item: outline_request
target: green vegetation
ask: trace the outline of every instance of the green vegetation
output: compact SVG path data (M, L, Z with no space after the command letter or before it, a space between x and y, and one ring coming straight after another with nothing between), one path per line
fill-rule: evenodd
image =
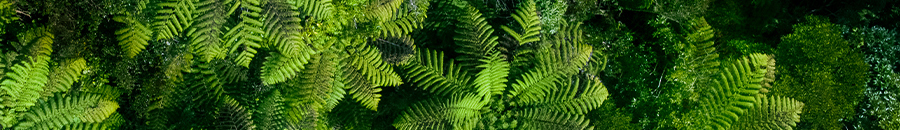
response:
M337 130L503 129L508 130L582 129L647 130L663 129L704 130L820 130L900 130L900 102L894 100L900 96L900 36L897 32L900 2L887 0L841 1L707 0L300 0L0 0L0 129L69 129L180 130L184 129Z

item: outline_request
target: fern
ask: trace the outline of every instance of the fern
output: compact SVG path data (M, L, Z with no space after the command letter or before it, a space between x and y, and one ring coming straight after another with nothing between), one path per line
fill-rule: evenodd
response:
M510 67L509 63L502 58L500 52L495 52L480 61L484 63L476 67L483 69L479 72L478 72L473 82L477 88L476 89L477 95L486 97L484 99L491 99L494 95L498 95L503 94L507 86L508 78Z
M0 113L0 125L6 126L10 126L16 122L19 115L17 113L25 111L30 107L34 106L43 91L45 86L48 82L50 53L52 52L53 35L45 28L33 28L24 33L19 35L20 44L13 44L20 52L25 52L28 60L19 62L7 69L12 71L6 73L0 85Z
M480 110L485 104L477 95L466 95L462 96L455 96L447 101L443 101L442 99L431 99L418 103L402 113L400 117L398 117L393 125L397 128L403 130L434 129L473 129L481 118L481 114Z
M223 110L218 116L220 121L218 122L217 129L240 130L251 130L256 127L251 119L250 113L245 110L236 100L229 98L224 98L221 106Z
M570 114L578 114L582 115L586 114L591 110L599 108L609 95L608 92L599 79L589 77L584 74L578 74L580 75L571 76L568 81L572 81L569 83L565 83L561 86L567 86L547 95L545 99L539 102L530 104L523 104L523 106L529 106L540 109L552 110L559 112L564 112Z
M800 120L800 115L802 112L803 103L793 99L785 97L758 95L756 97L754 107L750 108L741 118L741 120L732 125L730 129L735 129L742 130L740 129L753 130L763 129L776 130L790 130L797 126L797 124Z
M118 103L114 101L102 100L95 105L89 106L83 110L83 111L80 115L81 122L90 123L99 123L106 119L107 118L119 108L119 107Z
M544 53L539 53L536 57L537 62L535 68L529 70L525 73L519 79L515 79L515 83L511 85L511 100L518 103L526 103L540 100L552 90L558 89L558 83L567 75L571 75L577 73L581 67L585 66L590 59L590 55L592 51L592 47L581 43L573 42L568 42L557 40L557 46L546 49Z
M135 19L133 15L128 15L124 16L117 16L112 19L118 22L125 23L126 27L120 29L115 32L117 36L118 43L122 48L125 52L125 57L131 58L135 56L145 49L145 45L146 47L149 43L147 42L151 39L150 35L154 32L148 28L140 21Z
M74 123L76 124L71 124L64 126L58 130L104 130L115 129L115 127L112 127L107 124L97 123Z
M186 29L192 25L195 14L192 12L196 10L196 7L192 1L194 0L161 0L159 1L155 1L156 9L153 17L155 22L151 23L154 32L156 32L156 39L169 39L174 38L179 35Z
M293 116L287 114L285 110L288 106L284 105L282 96L278 90L271 92L268 97L264 98L256 109L253 120L259 124L265 124L257 126L260 129L268 130L275 129L300 129L292 123L288 121L289 116Z
M407 36L401 37L394 37L380 38L376 38L370 41L368 45L376 47L381 53L382 58L383 62L393 65L403 65L409 62L407 60L411 58L416 51L416 46L411 38Z
M47 97L52 95L57 92L64 92L68 91L74 82L82 75L82 71L87 68L86 61L82 58L75 58L71 59L67 59L61 62L59 66L54 66L52 70L49 75L49 81L47 85L44 89L45 90L42 94L42 97Z
M248 67L251 61L257 52L256 48L260 48L263 42L264 31L262 30L264 26L260 20L261 14L260 14L263 10L260 6L260 1L256 0L242 0L241 5L242 10L240 15L241 22L228 30L225 34L226 39L224 47L229 49L228 54L233 54L240 49L242 51L232 60L237 64L244 67Z
M285 93L285 102L290 106L302 106L309 107L317 111L324 111L329 109L323 109L327 103L326 101L336 97L332 97L327 93L331 93L333 87L335 72L337 68L335 60L337 56L331 51L315 54L310 60L310 63L305 66L307 67L300 72L300 77L295 78L288 81L280 87L281 91Z
M722 66L723 73L714 82L713 86L702 95L701 104L698 116L703 124L698 124L702 126L695 128L714 129L725 129L730 127L735 123L739 121L741 116L745 114L747 110L754 107L755 97L761 87L759 83L762 81L766 70L759 67L766 65L767 57L762 54L754 54L737 60L729 64ZM708 116L699 116L701 115L710 115Z
M763 88L760 89L760 93L766 93L770 91L770 89L773 89L773 85L772 84L775 80L775 71L776 61L774 55L767 55L768 59L767 65L765 66L766 70L766 74L764 79L761 84Z
M286 80L295 76L297 72L304 68L303 65L307 63L311 55L315 54L309 44L314 44L302 39L302 33L300 25L300 19L296 17L300 14L292 10L293 6L283 1L269 1L266 5L266 20L264 25L266 34L265 46L278 52L271 52L269 57L266 57L267 61L265 62L261 72L261 77L265 84L274 84L286 81Z
M594 128L589 126L589 121L582 115L577 115L558 112L549 111L540 109L530 109L532 110L518 111L514 113L518 119L522 124L516 129L535 130L544 130L548 129L567 130L580 130L585 129L590 130Z
M333 14L334 6L330 3L333 1L329 0L301 0L297 1L295 6L299 8L300 12L301 13L313 20L327 20L331 18Z
M393 67L389 64L385 63L380 52L376 48L364 45L363 42L359 42L358 39L350 42L346 49L347 53L348 53L350 57L345 59L348 63L344 65L356 67L360 73L366 75L366 79L373 83L373 85L380 86L395 86L401 84L402 82L399 76L393 71Z
M441 52L423 49L417 55L415 60L411 64L403 66L405 78L409 80L414 85L432 93L432 94L445 97L458 94L462 94L468 90L471 81L467 74L458 66L454 66L453 61L445 63L444 59L444 54Z
M87 120L82 119L80 115L85 114L85 110L94 106L100 101L98 95L88 94L83 94L79 96L54 96L53 98L46 101L41 101L40 104L31 109L21 117L22 122L14 126L15 129L41 129L45 130L54 129L59 129L66 125L80 123ZM100 115L93 115L98 116L107 117L109 113L92 113ZM113 106L106 106L107 108Z
M221 29L225 21L226 16L229 16L234 9L231 9L227 6L233 2L230 0L199 0L201 1L195 1L194 5L198 8L192 12L195 17L196 17L192 23L191 27L196 30L190 33L190 42L193 53L198 54L200 61L208 62L214 59L219 59L224 58L226 50L223 47L220 42L221 33L223 33ZM236 9L238 4L234 4Z
M512 15L513 19L521 26L521 32L518 32L509 27L505 26L501 26L501 28L514 38L518 43L518 45L522 45L528 43L540 41L540 29L541 31L540 19L537 14L536 8L534 2L530 0L527 0L520 4L515 14Z
M484 58L482 57L490 52L491 52L498 43L497 41L498 37L492 35L494 30L493 30L492 26L488 25L484 18L481 17L481 13L474 7L469 6L465 9L467 13L459 18L460 23L461 23L456 31L457 35L454 39L459 47L455 49L456 53L463 54L456 59L461 62L460 66L470 72L479 72L480 70L475 67L482 64L478 61Z

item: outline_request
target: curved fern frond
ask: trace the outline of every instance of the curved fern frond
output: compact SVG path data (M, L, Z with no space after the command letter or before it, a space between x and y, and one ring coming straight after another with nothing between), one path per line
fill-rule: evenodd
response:
M393 65L403 65L407 64L409 58L413 56L416 51L416 46L411 38L406 36L401 37L394 37L380 38L376 38L370 41L368 45L376 47L381 53L383 62Z
M193 0L160 0L155 3L157 10L155 10L154 22L151 24L154 32L156 32L156 39L169 39L174 38L179 35L193 23L194 15L193 13L196 9L196 7L192 1Z
M295 6L299 8L300 13L301 13L313 20L326 20L331 18L333 14L332 11L333 13L334 6L330 3L333 1L329 0L298 0Z
M80 123L84 121L81 117L84 110L98 104L99 96L90 94L83 94L79 96L56 96L46 101L42 101L37 105L30 109L22 118L20 123L13 127L17 130L22 130L26 129L33 130L42 130L59 129L66 125L71 124Z
M456 59L461 62L460 66L470 72L477 72L481 69L476 67L482 64L481 60L492 51L497 44L498 36L492 36L494 29L484 20L486 19L480 16L482 15L475 7L469 6L465 9L466 15L461 16L458 20L461 24L456 25L460 28L456 30L457 35L453 38L456 44L459 48L455 48L455 52L462 54Z
M221 101L223 101L222 112L220 112L218 116L219 120L218 122L217 129L224 130L252 130L256 127L251 119L250 113L245 110L236 100L230 98L226 98Z
M232 60L237 64L244 67L248 67L251 61L257 52L256 49L261 47L263 43L263 37L265 32L262 30L264 26L260 19L262 18L260 13L264 10L260 6L259 0L242 0L241 5L242 9L240 15L241 22L229 29L225 36L224 48L229 49L228 54L233 54L240 49L242 51Z
M452 61L445 63L444 56L442 52L424 49L422 49L417 55L415 60L410 64L402 66L406 77L414 86L419 87L438 96L450 96L456 94L462 94L466 92L469 92L470 78L459 66L454 66Z
M116 110L120 107L118 103L114 101L105 100L101 100L94 105L89 106L84 109L82 113L77 113L81 115L80 116L81 122L88 123L101 123L111 115L116 112Z
M142 23L139 21L134 19L134 16L117 16L112 19L118 22L125 23L126 27L120 29L115 32L120 45L125 52L125 57L131 58L135 56L143 50L148 45L148 41L151 40L150 35L154 33Z
M374 0L368 5L371 7L366 14L372 14L368 17L374 19L377 21L388 21L389 19L396 18L397 12L400 7L405 0Z
M564 83L561 88L550 94L543 100L537 103L525 105L540 109L553 110L551 111L564 112L570 114L582 115L586 114L592 110L599 108L609 95L608 91L598 79L589 77L583 73L575 76L571 76L567 81L572 81L569 83Z
M775 130L792 130L800 120L800 116L804 103L798 101L790 98L777 96L773 96L757 95L754 107L750 108L741 118L738 122L731 126L731 129L742 130L758 130L762 129Z
M64 92L68 91L74 82L79 79L79 76L81 76L84 69L87 68L86 61L82 58L64 59L58 66L54 66L52 70L49 75L49 80L48 84L44 88L45 91L42 93L42 97L53 96L53 93L60 92Z
M701 115L710 115L708 116L700 116L701 119L705 119L710 121L696 128L713 129L727 129L733 124L739 121L741 116L749 109L754 108L755 97L761 87L760 83L763 79L766 69L761 67L766 66L767 56L762 54L751 54L750 56L744 57L726 65L722 66L723 73L714 82L710 89L702 96L700 110Z
M112 127L107 124L99 123L73 123L75 124L71 124L64 126L60 129L58 130L115 130L116 128L117 127Z
M294 6L284 1L273 0L266 3L265 7L266 13L264 24L265 29L266 39L264 39L268 48L276 50L283 55L291 57L296 57L300 58L304 61L308 59L314 52L307 41L303 39L305 34L303 29L300 25L301 19L299 19L299 13L294 10Z
M192 52L199 55L200 61L208 62L214 59L220 59L225 57L226 51L221 44L221 39L220 38L223 32L221 30L222 26L226 21L226 17L230 15L230 7L227 5L233 2L230 0L199 0L194 3L198 8L192 12L196 17L194 22L192 23L191 27L197 30L190 34ZM234 4L235 6L240 4Z
M263 66L260 71L261 75L260 77L264 84L270 85L283 82L297 75L297 72L305 68L304 66L308 61L303 60L299 58L295 58L287 56L282 55L276 52L271 52L269 57L266 57L266 61L263 62Z
M520 4L515 14L512 14L513 19L521 26L521 32L517 32L517 31L504 25L500 27L515 39L518 43L518 45L522 45L528 43L541 41L540 36L541 25L540 24L540 19L537 14L535 3L531 0L527 0Z
M393 125L398 129L403 130L436 129L474 129L481 118L481 114L480 110L486 105L477 95L466 95L464 96L456 96L446 101L440 98L427 100L423 101L412 106L401 114L395 121Z
M545 130L549 129L562 130L578 130L593 129L593 127L589 127L589 121L582 115L577 115L560 112L557 112L539 109L528 109L530 110L518 111L513 112L515 119L520 123L517 129L532 130Z
M196 66L192 67L190 71L190 79L185 83L187 84L186 89L183 90L185 95L190 95L192 104L196 104L213 105L219 102L220 98L224 97L224 91L222 85L223 85L218 77L214 68L214 64L210 63L205 63L201 62L196 64Z

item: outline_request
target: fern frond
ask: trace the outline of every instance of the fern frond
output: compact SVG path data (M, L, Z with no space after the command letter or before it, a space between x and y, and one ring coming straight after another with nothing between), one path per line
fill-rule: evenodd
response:
M285 92L285 102L290 106L304 106L309 107L316 111L327 111L327 109L323 109L327 103L326 102L331 96L327 94L331 93L333 86L334 78L337 67L336 55L330 51L315 54L310 60L310 63L300 72L300 76L291 80L286 82L280 88L282 92Z
M389 19L396 18L397 13L402 4L405 0L374 0L369 3L370 8L366 14L369 14L368 17L377 21L388 21Z
M102 86L92 87L81 87L82 93L88 93L97 95L101 96L101 99L111 101L116 101L124 92L124 91L114 86L106 85L100 85Z
M252 130L256 127L251 119L251 114L244 109L244 107L239 104L236 100L229 98L224 98L222 105L222 112L220 112L218 116L219 120L218 122L217 129L224 130Z
M742 130L757 130L761 129L776 130L792 130L800 120L800 116L804 103L798 101L790 98L777 96L773 96L757 95L754 107L748 109L747 113L742 116L740 120L730 127L731 129Z
M283 82L297 75L297 72L305 68L304 66L308 61L298 58L286 56L276 52L271 52L269 57L266 57L266 61L263 62L263 66L260 71L261 74L260 77L264 84L268 84L269 85Z
M446 100L438 98L423 101L412 106L401 114L396 120L393 125L398 129L405 130L432 129L474 129L481 118L481 114L480 110L487 104L480 99L481 97L474 95L466 95L464 96L453 96L453 98Z
M54 38L55 37L51 32L50 28L44 27L39 27L35 28L32 28L23 33L19 33L17 36L20 42L17 44L14 42L13 46L21 53L28 56L33 57L37 57L44 56L49 57L53 51L52 49Z
M350 56L344 60L349 61L344 65L351 66L357 68L359 72L366 76L366 79L376 86L393 86L400 85L402 82L400 77L396 73L393 68L390 64L385 63L379 50L373 47L364 45L364 42L360 42L355 40L350 42L350 45L347 46L346 51Z
M525 106L529 106L534 108L550 110L560 112L564 112L570 114L582 115L586 114L592 110L599 108L609 95L607 90L599 80L598 78L591 78L584 74L580 74L575 76L571 76L567 81L572 81L569 83L564 83L561 88L551 93L543 100L537 103L531 104L522 104Z
M79 96L56 96L46 101L42 101L37 105L32 108L22 117L21 122L13 127L14 129L19 130L29 129L30 130L42 130L59 129L66 125L71 124L80 123L84 121L80 115L86 111L84 110L98 104L99 99L99 95L83 94Z
M44 87L45 92L42 92L42 97L53 96L53 93L60 92L64 92L68 91L74 82L79 79L79 76L81 76L84 69L87 68L86 61L82 58L64 59L58 66L54 66L50 72L47 86Z
M151 39L150 35L154 33L141 22L137 20L135 20L134 16L128 15L130 16L117 16L112 19L118 22L125 23L126 27L120 29L115 32L117 36L118 43L124 51L126 57L131 58L135 56L139 53L144 50L149 43L147 42Z
M58 130L114 130L117 128L109 126L108 124L98 123L73 123L75 124L71 124L64 126L60 129Z
M374 119L378 116L374 110L367 108L360 103L355 101L350 100L346 100L340 102L331 112L327 113L327 120L330 125L333 129L352 130L371 130L374 123Z
M543 52L539 53L536 56L535 68L530 69L519 78L515 79L516 82L512 85L513 90L511 90L510 96L512 100L518 104L533 102L541 100L552 90L558 89L558 83L565 77L575 74L590 61L590 56L592 51L592 47L588 45L580 43L572 42L556 41L564 43L558 43Z
M767 55L768 57L768 61L766 66L765 67L767 71L766 72L765 77L761 84L763 88L761 88L760 93L766 93L770 91L773 87L772 83L774 82L776 77L775 78L776 61L774 55Z
M190 40L192 52L199 55L200 61L208 62L214 59L221 59L225 57L227 50L222 47L220 37L223 32L220 30L226 21L226 17L230 15L230 8L228 4L232 4L232 0L198 0L193 4L197 6L197 10L193 10L193 14L196 17L192 23L191 27L196 30L190 34Z
M422 49L417 55L415 60L410 64L402 66L406 77L414 86L419 87L438 96L450 96L456 94L462 94L473 88L470 88L471 82L469 75L458 66L454 66L452 61L445 63L444 56L442 52L424 49Z
M155 1L156 9L153 17L155 22L151 23L154 32L156 32L156 39L169 39L174 38L179 35L186 29L192 25L195 14L192 13L196 10L196 7L192 1L193 0L161 0L159 1Z
M298 0L295 6L299 8L300 13L303 14L313 20L326 20L331 18L333 14L334 6L330 3L333 1L329 0Z
M476 88L477 95L486 97L484 99L492 99L491 97L494 95L498 95L502 94L505 90L507 86L508 78L510 67L509 63L502 58L500 52L495 52L480 61L483 64L476 67L483 69L475 75L476 77L473 82Z
M411 38L407 36L401 37L393 37L379 38L375 38L369 42L368 46L373 46L377 48L381 54L383 62L393 65L402 65L407 64L409 58L413 56L416 51L416 46Z
M518 43L518 45L522 45L528 43L541 41L540 36L541 25L540 25L540 19L537 14L535 3L531 0L527 0L520 4L515 14L512 14L513 19L521 26L521 32L518 32L509 27L505 26L505 25L500 27L514 38Z
M346 78L347 79L343 79L343 83L347 89L347 93L351 95L356 101L360 102L364 106L372 110L377 110L377 106L380 101L381 94L378 93L381 92L381 88L368 81L364 75L357 71L355 67L345 64L341 71Z
M261 100L260 105L257 107L252 119L259 124L265 124L257 126L260 129L268 130L281 129L299 129L293 123L288 121L289 116L294 116L292 115L288 115L285 111L286 107L290 107L283 104L283 98L279 91L275 90L267 97Z
M705 116L698 117L709 121L696 128L713 129L727 129L733 124L739 121L741 116L749 109L754 108L755 97L761 87L760 83L763 79L766 70L761 67L766 65L767 57L762 54L751 54L750 56L744 57L722 67L723 72L706 93L702 96L700 109L699 113L708 113L709 117Z
M102 123L111 129L116 129L122 126L126 121L122 115L117 112L112 114L103 121L102 122Z
M520 123L517 129L532 130L544 130L548 129L563 130L576 130L593 129L593 127L589 127L589 121L582 115L578 115L551 111L539 109L527 109L529 110L517 111L514 112L514 118Z
M106 100L102 100L91 106L86 107L82 113L79 113L80 115L81 122L88 123L98 123L102 122L115 112L119 108L119 104L117 102L113 101Z
M492 36L494 29L484 20L486 19L480 16L482 15L475 7L469 6L465 9L466 13L457 20L462 24L457 25L459 29L456 30L457 35L453 38L456 44L459 48L455 48L455 52L462 54L456 59L461 62L460 66L470 72L477 72L481 69L476 67L482 64L481 60L492 51L497 44L498 36Z
M215 60L210 63L214 64L213 66L216 73L222 83L222 84L239 83L244 81L248 79L249 78L247 74L249 70L238 65L231 61L227 60Z
M220 98L224 96L223 84L218 77L214 68L214 63L209 63L201 62L192 67L190 71L190 79L186 83L187 85L185 89L183 90L184 94L189 95L192 104L213 105L219 102Z
M20 112L23 112L30 107L34 106L40 97L43 91L45 86L48 82L50 54L52 51L53 36L47 28L35 28L19 34L19 38L20 44L14 45L19 52L24 52L29 57L28 60L22 61L8 68L9 72L6 72L0 85L0 113L0 125L6 126L10 126L16 122Z
M229 49L228 53L233 54L240 49L242 51L232 60L237 64L244 67L248 67L251 61L257 52L256 49L261 47L263 43L263 37L265 32L262 30L264 26L260 20L263 10L260 6L260 0L242 0L241 5L242 10L240 16L241 22L229 29L227 33L225 33L225 41L224 48Z
M303 28L300 25L301 19L299 19L299 13L294 10L296 7L284 1L274 0L266 3L265 7L266 11L266 20L264 21L265 35L266 47L276 50L283 55L291 57L297 57L304 61L306 61L311 55L316 53L308 44L302 35L305 35Z

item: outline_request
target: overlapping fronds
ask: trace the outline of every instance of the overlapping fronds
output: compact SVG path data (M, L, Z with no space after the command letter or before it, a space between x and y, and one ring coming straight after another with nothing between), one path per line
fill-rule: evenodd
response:
M772 96L758 95L756 98L756 102L754 106L748 110L746 114L744 114L738 122L731 126L731 129L738 130L758 130L762 129L773 130L792 130L800 120L799 114L801 114L804 103L790 98L777 96Z
M589 125L589 121L582 115L578 115L552 111L540 109L528 109L530 110L517 111L514 113L515 117L519 123L519 129L530 130L545 130L549 129L560 130L590 130L594 128Z
M754 107L755 98L761 88L760 84L766 72L765 66L768 59L765 55L756 53L736 60L722 66L722 72L706 92L702 93L700 101L702 105L700 105L699 113L705 113L699 115L709 115L697 117L704 121L696 128L711 129L727 129L740 120L740 117L745 114L747 110Z
M371 130L374 120L376 116L376 112L370 109L355 101L342 101L329 113L327 115L328 122L332 128L336 129L351 130Z
M186 92L184 96L190 95L193 104L199 104L212 105L218 103L221 97L225 96L221 81L217 74L214 68L214 64L210 63L197 63L196 66L192 67L190 71L190 78L185 84L188 86L182 91Z
M289 116L293 116L287 114L285 110L287 106L284 105L284 100L282 96L279 91L275 90L267 97L261 100L260 105L257 107L252 119L253 119L255 123L265 125L258 125L257 128L266 130L283 129L299 129L292 122L288 121Z
M393 125L398 129L403 130L436 129L474 129L481 118L481 113L480 111L485 104L478 96L469 94L470 95L458 96L454 96L448 100L442 98L425 100L414 105L402 113L395 121Z
M275 50L275 52L270 52L270 56L265 58L268 60L264 62L264 66L261 71L261 78L265 84L274 84L286 81L287 79L292 78L301 70L308 61L312 55L316 53L310 46L310 41L303 39L304 33L300 24L299 13L293 10L294 6L283 1L270 1L265 5L266 19L264 25L266 34L265 39L265 47Z
M180 35L183 31L191 26L195 15L194 12L197 6L194 5L193 0L158 0L153 3L156 10L155 10L153 18L154 22L151 25L153 29L153 32L156 32L156 39L170 39Z
M492 35L494 31L491 25L487 24L484 18L480 16L482 15L475 7L469 6L465 8L466 14L457 19L460 23L456 31L457 35L454 36L455 44L459 47L454 50L461 55L456 59L461 62L460 66L470 72L477 72L481 69L476 67L482 64L481 60L493 50L498 43L497 41L498 37Z
M115 33L117 36L118 43L125 52L125 57L131 58L135 56L139 53L144 50L149 43L147 42L151 39L150 35L154 32L148 28L140 21L135 19L133 15L127 15L125 16L117 16L112 19L118 22L125 23L126 26L116 31Z
M225 22L227 17L237 8L239 4L233 4L231 0L199 0L194 3L197 9L193 11L193 15L196 17L192 23L191 28L196 29L189 34L192 51L193 53L197 54L200 61L208 62L214 59L221 59L225 57L227 51L221 44L222 26Z
M256 49L261 47L263 43L263 37L265 32L262 30L264 26L261 21L261 14L263 10L260 6L260 0L242 0L240 6L241 6L240 15L241 22L229 29L225 36L224 46L228 51L229 54L235 54L238 50L242 51L231 60L241 66L248 67L251 61L257 52Z
M295 6L297 7L301 14L303 14L313 20L325 20L330 19L333 15L334 6L331 4L332 0L297 0Z
M401 79L396 73L391 65L387 63L385 63L379 50L373 47L364 45L365 42L359 42L362 40L355 40L350 42L348 46L346 47L346 51L349 55L349 57L345 59L349 63L343 65L356 67L360 73L366 76L366 79L370 81L373 85L378 86L394 86L398 85L402 83Z
M515 39L518 43L518 45L522 45L528 43L541 41L540 36L541 25L540 24L540 19L537 14L535 3L531 0L526 0L521 3L518 7L515 14L511 14L513 18L520 26L521 31L517 31L509 27L505 26L501 26L501 28Z
M396 18L397 12L405 0L374 0L369 3L370 9L369 8L367 14L370 14L369 17L378 21L388 21L389 19Z
M235 100L230 98L224 98L221 108L223 111L220 112L218 116L219 121L216 127L221 130L252 130L257 128L251 119L251 114L242 106Z
M419 87L436 95L447 97L456 94L462 94L470 89L471 81L469 75L467 75L465 71L461 71L460 67L453 64L452 60L447 63L444 59L444 55L442 52L424 49L422 49L417 54L416 59L410 64L402 66L406 80L407 78L414 86Z
M369 41L368 45L376 47L381 53L383 62L394 65L402 65L407 63L409 58L413 56L416 51L416 46L411 38L407 36L400 37L393 37L379 38L375 38Z
M325 111L326 101L332 98L340 98L329 95L333 90L333 82L335 82L335 74L337 67L336 55L331 51L314 54L305 68L301 71L299 76L286 82L280 88L282 92L285 92L285 102L290 106L305 106L317 111Z
M94 106L100 101L98 95L88 94L83 94L78 96L73 96L69 95L65 96L55 96L45 101L43 100L37 105L30 109L22 118L20 123L14 126L15 129L20 130L44 130L59 129L66 125L84 122L81 115L84 114L85 110ZM109 116L107 115L97 115L100 116ZM94 113L97 114L104 114L102 113ZM110 112L105 114L111 114Z
M217 75L222 83L222 84L237 83L243 82L249 78L247 74L249 70L238 65L231 61L227 60L215 60L211 62Z
M26 32L19 35L20 44L13 44L19 52L24 52L28 56L27 60L21 60L13 66L7 68L8 72L6 72L0 84L0 113L0 125L6 126L10 126L16 122L20 112L23 112L30 107L34 106L43 91L45 86L48 82L50 53L52 52L53 35L45 28L30 29Z
M44 92L42 92L42 97L52 96L55 92L64 92L68 91L74 82L82 75L82 71L87 68L86 61L82 58L72 58L70 59L63 59L58 66L54 66L49 75L49 80L48 84L44 88Z
M565 77L577 73L581 67L585 66L590 59L592 47L581 43L569 42L558 43L546 51L539 53L536 58L535 68L532 68L521 75L521 78L515 79L515 83L511 85L512 88L510 97L519 104L538 101L542 99L552 90L558 89L559 82Z
M685 52L676 61L676 69L669 74L669 79L677 79L676 82L682 85L687 89L697 89L697 85L710 84L714 76L718 73L719 69L717 67L721 65L718 61L719 55L715 52L714 41L714 33L712 29L702 17L693 22L694 25L692 26L693 32L689 34L686 38Z

